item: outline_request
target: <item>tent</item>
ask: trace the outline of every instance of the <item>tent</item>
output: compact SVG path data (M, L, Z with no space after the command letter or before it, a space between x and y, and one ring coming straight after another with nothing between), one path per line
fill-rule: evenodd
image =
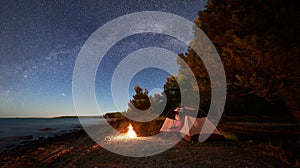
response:
M160 130L160 132L164 131L165 132L180 132L180 130L182 127L182 125L181 120L176 120L168 118L166 118L163 125L162 126Z
M200 141L204 140L210 137L210 139L217 139L221 138L224 139L223 135L213 123L213 122L209 120L206 116L204 117L198 118L192 117L188 115L184 115L184 120L182 120L178 117L173 119L167 117L164 122L160 130L160 132L179 132L183 134L186 141L191 142L198 140L198 136ZM182 112L188 110L190 111L194 109L186 107L182 109L179 110ZM178 108L172 112L177 113L178 113ZM174 115L177 116L179 115Z
M202 141L206 140L207 138L214 139L224 139L223 135L222 134L214 124L206 117L199 118L195 118L190 116L185 116L184 123L182 127L179 132L180 132L185 135L184 138L185 140L190 142L199 140Z
M181 109L179 108L177 108L173 110L171 115L165 119L164 123L161 128L160 131L161 133L161 131L170 132L179 132L182 126L182 121L181 121L179 116L179 112Z

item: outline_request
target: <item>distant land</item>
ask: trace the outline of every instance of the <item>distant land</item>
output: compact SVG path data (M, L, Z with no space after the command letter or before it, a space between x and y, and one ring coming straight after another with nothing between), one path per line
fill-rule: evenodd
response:
M102 115L100 116L64 116L52 117L55 118L104 118Z

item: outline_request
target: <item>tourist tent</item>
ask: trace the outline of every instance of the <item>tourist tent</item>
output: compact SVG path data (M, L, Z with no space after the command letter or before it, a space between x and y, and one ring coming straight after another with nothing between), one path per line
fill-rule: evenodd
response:
M179 132L182 126L181 121L182 120L175 120L170 118L166 118L160 130L160 132L164 131L165 132Z
M221 135L221 133L211 121L206 117L200 118L196 118L189 116L185 116L184 123L181 129L180 128L180 132L186 135L191 136L197 134L208 134L212 133L213 134L217 134ZM204 124L206 124L205 126L204 128Z
M178 116L173 119L167 117L164 122L160 130L162 132L179 132L183 134L184 136L185 134L184 139L188 141L192 141L192 136L196 135L198 139L198 135L200 135L200 140L203 139L203 140L211 136L211 135L215 137L223 137L221 133L212 121L211 121L206 117L196 118L188 115L184 115L184 119L183 120L177 117L180 115L174 115ZM184 108L179 110L177 109L173 111L177 114L178 114L178 111L184 112L193 110L192 108L186 107Z

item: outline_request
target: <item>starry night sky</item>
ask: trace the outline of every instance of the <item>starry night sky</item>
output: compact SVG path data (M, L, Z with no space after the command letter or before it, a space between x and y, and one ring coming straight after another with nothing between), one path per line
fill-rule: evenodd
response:
M109 21L120 16L134 12L147 11L160 11L173 13L192 21L197 17L197 12L204 9L205 1L201 0L114 0L59 1L57 0L50 1L2 0L0 3L0 81L0 117L49 117L65 115L76 115L72 99L72 75L75 62L81 47L92 33L104 24ZM99 102L105 111L114 111L110 91L110 83L113 72L120 61L133 51L146 47L162 47L177 53L185 52L188 47L172 38L165 35L159 34L144 33L142 34L134 35L122 40L110 50L105 56L98 69L96 80L96 95ZM169 74L164 71L153 68L141 71L134 77L130 84L130 94L133 94L133 86L139 85L150 90L154 88L163 88L166 78ZM97 85L98 80L106 81L102 86Z

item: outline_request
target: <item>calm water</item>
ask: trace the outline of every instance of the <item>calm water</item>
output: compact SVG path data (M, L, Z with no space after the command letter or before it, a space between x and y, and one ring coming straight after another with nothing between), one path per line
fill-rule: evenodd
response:
M80 129L80 121L76 118L0 118L0 151L1 151L12 145L21 143L25 141L37 139L42 137L45 138L58 135L76 130ZM103 123L106 120L97 118L81 118L81 124L86 125L94 125ZM46 131L42 131L43 128L50 128L53 130Z

